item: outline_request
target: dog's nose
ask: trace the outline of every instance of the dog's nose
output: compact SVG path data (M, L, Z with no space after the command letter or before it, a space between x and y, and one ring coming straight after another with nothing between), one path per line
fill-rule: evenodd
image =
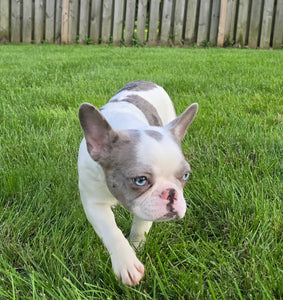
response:
M176 190L174 189L167 189L162 192L161 197L162 199L169 200L170 203L174 203L172 202L175 202L173 201L178 199L178 194Z

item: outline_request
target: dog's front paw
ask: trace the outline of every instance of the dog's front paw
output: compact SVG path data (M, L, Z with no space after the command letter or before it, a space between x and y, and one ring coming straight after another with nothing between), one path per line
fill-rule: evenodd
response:
M129 253L118 253L111 255L112 266L115 274L120 278L123 283L130 286L134 286L138 284L142 278L144 274L144 267L142 263L138 260L133 250L131 248L131 251L126 251Z

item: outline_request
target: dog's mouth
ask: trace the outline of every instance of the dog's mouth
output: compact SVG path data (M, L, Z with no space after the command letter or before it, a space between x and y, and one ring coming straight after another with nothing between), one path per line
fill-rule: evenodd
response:
M178 213L173 211L171 212L169 212L156 220L157 222L160 221L168 221L173 219L177 217L178 217Z

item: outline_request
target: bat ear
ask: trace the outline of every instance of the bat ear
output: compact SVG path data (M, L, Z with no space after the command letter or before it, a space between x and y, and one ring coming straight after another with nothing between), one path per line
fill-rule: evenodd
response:
M109 154L112 148L112 143L118 139L118 134L110 125L106 120L99 110L92 105L88 103L84 103L80 105L79 112L79 118L81 126L83 130L87 145L87 149L91 157L96 161L97 161Z
M193 121L198 111L198 105L197 103L193 103L179 116L175 119L165 126L171 133L176 139L179 143L185 136L188 128Z

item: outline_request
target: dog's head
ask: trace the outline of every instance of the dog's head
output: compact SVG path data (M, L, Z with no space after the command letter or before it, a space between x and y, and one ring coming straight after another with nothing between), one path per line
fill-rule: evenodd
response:
M189 175L191 171L190 166L186 161L181 150L180 144L186 133L187 129L194 119L199 106L195 103L189 106L182 114L167 125L163 127L147 127L143 129L117 131L113 129L101 113L95 107L90 104L85 103L80 106L79 115L80 122L84 132L88 151L93 160L97 161L103 168L108 188L122 205L142 219L146 220L155 221L167 220L177 217L181 218L185 215L186 209L186 202L183 195L183 188L188 179Z

